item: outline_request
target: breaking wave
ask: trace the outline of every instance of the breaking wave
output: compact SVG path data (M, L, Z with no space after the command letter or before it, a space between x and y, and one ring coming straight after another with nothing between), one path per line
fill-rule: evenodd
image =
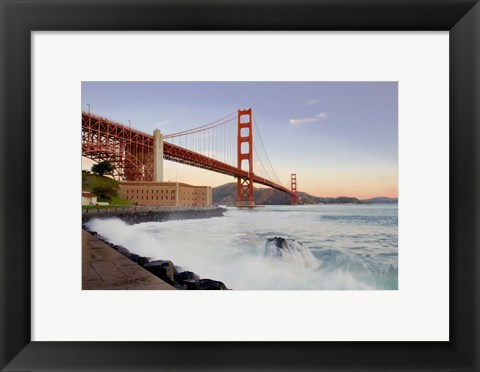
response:
M396 207L391 206L375 209L363 206L370 215L376 213L383 216L384 224L375 223L367 224L364 219L353 218L347 226L334 219L318 218L326 208L329 215L338 210L344 216L350 207L354 216L362 212L362 206L337 207L327 206L311 207L300 207L288 213L290 207L266 207L259 211L248 212L231 208L225 216L206 219L143 223L131 226L116 218L91 220L86 225L113 243L123 245L134 253L154 259L168 259L184 269L194 272L201 276L223 281L228 288L249 290L256 289L280 290L301 289L398 289L398 266L397 227L395 221Z

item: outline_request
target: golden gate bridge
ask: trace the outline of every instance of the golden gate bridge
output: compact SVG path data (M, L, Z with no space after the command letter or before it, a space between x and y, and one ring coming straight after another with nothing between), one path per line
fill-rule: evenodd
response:
M298 198L296 173L292 173L289 183L285 186L280 182L270 161L251 109L247 109L234 112L217 120L191 129L164 135L157 128L152 135L89 112L82 112L82 155L97 162L108 161L115 167L114 177L124 181L163 182L163 159L172 161L232 176L237 177L237 205L254 206L253 183L261 184L281 191L291 195L291 204L298 204ZM254 126L262 147L258 151L253 142ZM254 173L254 152L257 160L256 167L258 173ZM260 155L264 155L265 164Z

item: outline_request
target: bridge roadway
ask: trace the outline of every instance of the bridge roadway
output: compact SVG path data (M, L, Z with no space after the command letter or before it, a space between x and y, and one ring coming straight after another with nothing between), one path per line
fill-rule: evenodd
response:
M101 152L110 152L114 155L119 155L121 149L112 149L112 142L127 143L133 134L138 142L152 150L154 146L154 136L148 134L96 115L82 112L82 131L88 132L93 131L96 135L105 137L109 139L101 143L90 144L82 142L82 149L83 153L96 151ZM163 141L163 155L164 159L232 176L242 178L249 178L249 172L236 167L201 154L165 141ZM279 190L293 196L296 194L285 187L267 179L253 174L253 182L259 184Z
M232 176L248 178L250 173L233 166L184 148L164 141L163 145L164 149L164 159L173 161L197 167ZM269 180L254 174L253 178L253 182L277 189L293 196L296 196L292 191L281 185L275 183Z

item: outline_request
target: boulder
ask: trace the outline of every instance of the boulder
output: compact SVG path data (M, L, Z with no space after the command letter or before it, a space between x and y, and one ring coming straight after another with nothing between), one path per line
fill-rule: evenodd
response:
M150 261L149 258L141 256L138 256L136 260L136 263L143 267Z
M176 273L175 276L175 281L181 283L185 281L199 281L200 279L200 277L194 273L189 271L182 271L184 272Z
M137 260L139 256L139 255L133 253L129 253L129 255L127 257L131 260L135 262L137 262Z
M116 248L118 252L128 257L130 253L130 251L126 248L120 245L117 245Z
M184 281L180 284L186 285L187 289L190 290L198 290L202 289L200 285L199 281L193 280L187 280L185 281Z
M129 259L138 264L142 266L147 263L148 263L149 260L144 257L142 257L136 254L132 253L131 252L128 256ZM143 265L141 264L143 261ZM146 263L145 261L146 259Z
M144 265L144 268L161 279L165 281L170 284L174 284L174 278L175 270L174 266L172 262L168 260L157 260L148 263Z
M203 290L225 290L229 289L225 286L225 284L219 281L217 281L209 279L202 279L199 281L200 287Z
M178 290L185 290L189 289L187 287L187 285L183 284L175 284L174 287Z

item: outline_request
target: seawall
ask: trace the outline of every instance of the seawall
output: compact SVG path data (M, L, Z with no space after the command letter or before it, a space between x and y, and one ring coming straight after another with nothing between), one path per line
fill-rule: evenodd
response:
M208 208L175 208L155 207L146 209L145 207L99 209L94 211L90 210L82 210L82 224L83 232L82 245L84 249L83 262L83 289L170 289L193 290L224 290L228 289L222 282L206 278L201 278L193 272L184 270L177 266L172 261L158 259L153 261L148 257L143 257L131 252L125 247L108 242L105 238L90 230L84 223L91 219L116 217L129 224L134 224L144 222L158 222L172 220L197 219L222 216L226 212L225 208L212 207ZM123 256L123 261L116 256L114 262L110 256L108 260L98 261L104 256L113 254ZM102 247L104 250L93 250L90 245ZM151 274L158 279L160 283L152 281ZM129 270L135 273L135 278L131 278ZM141 278L138 283L131 280ZM94 255L95 251L100 254Z
M104 242L85 230L82 230L82 290L175 290L176 288L143 268L120 253Z
M145 222L161 222L171 220L196 219L223 216L226 211L226 208L213 207L199 208L177 207L118 207L116 208L91 210L82 210L82 224L94 218L110 218L115 217L120 219L130 225Z

